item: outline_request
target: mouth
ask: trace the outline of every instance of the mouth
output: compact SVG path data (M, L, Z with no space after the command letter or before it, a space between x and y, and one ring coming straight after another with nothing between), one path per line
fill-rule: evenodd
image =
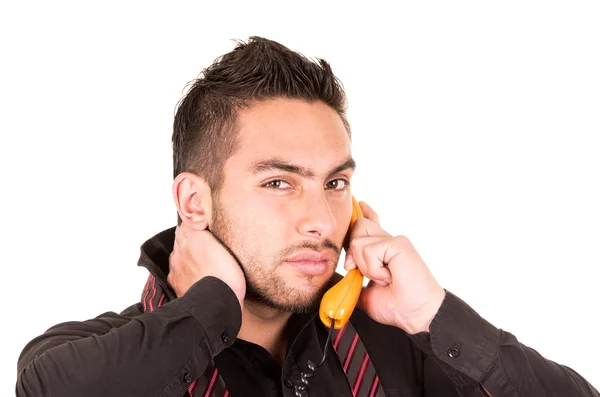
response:
M286 260L286 263L293 267L298 272L305 275L318 276L326 274L330 268L330 263L333 262L333 253L330 249L322 252L312 251L302 252L291 257Z
M325 274L329 269L329 263L326 261L315 262L313 261L297 261L293 262L286 262L293 267L300 273L307 275L318 276Z

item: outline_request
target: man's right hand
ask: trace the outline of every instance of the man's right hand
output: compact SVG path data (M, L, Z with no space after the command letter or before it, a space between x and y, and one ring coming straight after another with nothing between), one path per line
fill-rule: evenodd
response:
M246 284L243 272L236 260L209 230L194 230L182 224L176 228L174 246L170 258L170 271L167 278L168 282L180 298L196 282L205 277L210 276L218 278L227 284L236 295L242 308L246 290Z

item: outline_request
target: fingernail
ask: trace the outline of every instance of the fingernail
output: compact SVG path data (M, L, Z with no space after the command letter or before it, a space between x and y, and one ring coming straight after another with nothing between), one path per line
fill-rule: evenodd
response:
M352 255L347 254L346 257L344 265L344 269L346 270L350 270L354 268L355 266L355 264Z

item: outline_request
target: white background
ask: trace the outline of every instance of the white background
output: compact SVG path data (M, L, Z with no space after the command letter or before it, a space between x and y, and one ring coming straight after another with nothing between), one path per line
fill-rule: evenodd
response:
M162 2L37 2L24 2L0 8L1 72L0 143L2 251L1 395L14 394L17 357L26 343L52 325L66 320L84 320L109 310L118 311L138 301L148 272L135 266L142 242L175 222L175 210L171 196L172 166L170 141L174 110L186 84L218 56L234 48L233 39L246 39L252 35L267 36L309 56L326 58L346 87L354 136L353 151L358 167L352 190L376 209L389 233L408 235L444 287L461 297L493 324L512 333L546 357L573 368L600 388L598 325L598 281L600 225L599 152L600 111L600 6L595 1L413 2L393 7L373 0L353 7L343 2L255 2L210 4Z

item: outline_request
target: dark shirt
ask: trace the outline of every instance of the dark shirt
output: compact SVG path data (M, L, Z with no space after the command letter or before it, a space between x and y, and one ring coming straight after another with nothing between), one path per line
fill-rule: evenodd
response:
M235 338L241 327L241 310L235 294L225 283L213 277L207 277L197 282L182 297L177 298L167 282L168 258L173 246L174 227L153 237L142 245L139 265L148 268L165 295L151 312L146 311L143 303L134 304L120 313L108 312L88 321L58 324L33 340L24 349L18 361L17 396L163 396L184 397L196 378L209 382L212 366L217 367L230 396L295 396L294 386L300 384L300 373L307 370L307 360L320 361L328 332L316 315L293 315L286 330L288 339L285 362L281 366L263 347ZM493 396L556 397L600 396L590 384L573 370L546 359L532 349L520 343L514 335L493 326L448 290L445 298L427 333L408 335L401 329L376 323L360 310L354 310L351 322L368 352L385 396L462 397L484 396L483 387ZM307 396L352 396L351 388L336 354L328 354L324 363L310 380ZM203 395L204 388L193 388L195 396Z

